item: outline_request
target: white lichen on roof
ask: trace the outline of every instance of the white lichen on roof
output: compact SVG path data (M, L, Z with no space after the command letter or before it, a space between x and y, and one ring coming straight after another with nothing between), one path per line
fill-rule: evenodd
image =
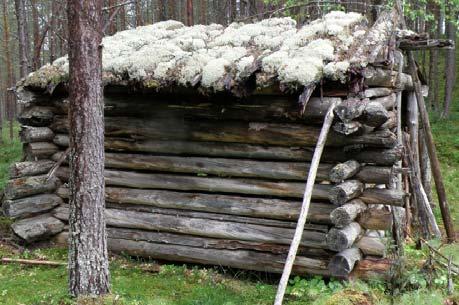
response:
M186 27L180 22L171 20L120 32L103 40L103 65L105 82L113 82L126 80L139 82L149 86L160 87L176 84L186 86L197 85L214 91L225 90L224 79L230 79L237 83L247 80L254 72L272 74L281 83L287 86L295 87L319 81L323 76L344 81L348 66L349 50L366 31L366 21L360 14L335 11L298 29L295 21L290 18L271 18L253 24L233 23L227 27L215 24ZM24 85L44 87L47 82L66 79L68 72L68 57L63 57L33 73L25 80Z

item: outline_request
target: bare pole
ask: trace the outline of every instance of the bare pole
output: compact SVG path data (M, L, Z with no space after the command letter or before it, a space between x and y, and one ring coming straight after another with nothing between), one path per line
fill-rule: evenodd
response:
M446 191L443 181L440 165L435 146L426 105L422 94L420 81L418 75L418 71L415 62L413 54L411 51L406 51L408 58L408 63L410 68L410 72L412 77L420 115L425 133L425 138L428 152L432 167L432 171L436 187L442 217L447 237L447 242L450 243L454 242L455 238L455 234L453 224L448 205ZM403 8L400 0L396 0L396 9L401 17L402 28L406 30L406 24L403 15Z
M324 120L323 126L319 136L313 156L305 188L302 204L302 206L295 232L289 251L282 275L277 292L274 305L282 305L283 300L288 282L304 229L309 210L312 193L318 168L322 154L334 116L334 109L338 102L334 102L330 106Z

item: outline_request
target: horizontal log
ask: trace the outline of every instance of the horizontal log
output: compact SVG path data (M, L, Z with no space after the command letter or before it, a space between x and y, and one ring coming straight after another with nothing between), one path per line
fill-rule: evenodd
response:
M305 181L310 164L303 162L283 162L252 160L221 158L187 157L165 156L134 154L126 154L107 152L105 156L105 167L112 169L137 170L146 171L167 172L204 175L213 175L223 177L244 177L287 180L294 180ZM358 178L367 183L386 183L390 177L390 169L371 166L365 166ZM329 172L331 172L332 164L323 163L319 165L316 181L320 181L329 180ZM53 155L52 159L55 161L59 160L63 152L60 152Z
M104 113L105 117L123 117L127 116L136 117L143 117L151 119L167 119L181 117L189 119L232 120L253 121L254 119L264 122L292 122L296 121L311 124L321 123L330 104L335 101L339 102L342 99L334 97L325 97L321 98L315 97L310 98L307 104L303 115L301 115L301 108L296 97L292 96L252 96L246 99L240 100L236 100L232 98L228 100L219 100L202 98L194 99L179 97L170 98L164 97L155 97L138 95L133 97L132 95L112 95L104 97ZM68 114L68 104L65 100L58 103L56 103L60 114Z
M384 231L392 229L392 223L393 219L391 210L386 206L372 206L367 209L360 214L357 221L364 229L379 230L384 230Z
M40 160L36 161L32 161L18 162L14 163L10 166L9 173L10 177L13 178L41 175L49 172L49 170L54 166L55 162L51 160Z
M358 262L349 276L349 279L363 279L372 280L376 279L383 280L389 280L392 276L390 272L391 268L395 262L389 259L383 258L366 257L366 258Z
M290 147L268 146L234 143L210 142L171 141L136 140L125 138L115 138L105 137L105 149L108 151L135 152L193 156L202 156L255 159L266 160L312 161L313 149L306 147ZM321 159L324 162L343 162L350 159L354 159L362 163L385 165L392 165L401 159L402 153L401 147L397 147L390 149L381 149L366 147L362 150L358 149L348 149L348 150L329 148L325 149L324 153ZM68 147L68 135L64 134L57 134L54 139L54 143L60 146Z
M404 204L404 200L407 194L404 191L393 189L368 188L367 187L359 198L363 201L368 204L380 204L384 205L403 206Z
M395 112L389 110L393 110L396 104L396 95L395 93L391 93L390 95L378 97L370 100L370 101L379 103L384 106L385 109L389 111L390 114Z
M330 218L333 224L338 228L342 228L346 226L355 221L358 216L368 208L365 203L358 199L354 199L332 211L330 215Z
M279 182L251 179L210 178L206 177L185 176L162 174L152 174L121 171L105 170L105 181L107 186L114 186L144 189L156 189L186 191L201 191L214 193L223 192L221 193L242 194L297 198L302 198L304 190L304 183L294 182ZM328 201L329 197L329 192L335 186L327 184L316 184L312 195L312 199ZM387 201L387 198L393 197L392 190L385 189L382 191L372 192L368 192L365 198L360 198L367 204L366 200L373 202L378 200ZM69 171L67 167L60 167L56 172L56 176L63 181L68 181ZM397 194L403 197L402 192ZM385 191L392 193L387 195Z
M335 183L339 183L354 176L359 170L360 168L360 163L354 160L348 160L348 161L338 164L331 169L329 174L330 180L330 181Z
M23 125L39 127L42 127L50 125L52 123L54 115L53 108L45 106L32 106L24 109L18 116L18 121Z
M267 226L252 224L246 224L224 221L177 216L113 209L106 209L105 212L107 225L112 227L123 228L138 229L152 231L159 231L215 238L230 239L277 244L284 244L289 245L294 233L294 229ZM315 248L326 249L325 237L326 233L309 230L304 230L301 245ZM59 207L53 211L53 215L59 219L64 220L68 220L69 209L65 207Z
M358 180L347 180L335 186L329 191L329 195L328 197L331 202L337 205L342 205L350 200L359 196L363 193L364 188L364 184Z
M326 242L328 246L328 249L335 251L340 252L351 247L354 243L361 235L361 228L359 224L355 222L350 224L343 228L331 228L329 232L326 237Z
M391 167L370 166L362 166L355 176L352 178L354 178L365 183L382 184L389 184L392 176L393 176L393 172Z
M34 160L44 159L48 159L55 153L59 151L59 147L52 143L48 142L33 142L35 143L30 143L25 146L25 152L26 156L29 161Z
M384 87L377 87L375 88L370 88L366 89L363 93L363 97L368 98L383 97L391 95L394 91L392 89Z
M199 177L193 176L184 176L164 174L152 174L110 170L105 170L105 182L107 186L115 186L145 189L158 189L188 191L202 191L214 193L223 192L221 193L243 194L284 197L301 198L304 190L304 183L294 182L277 182L253 179L240 179ZM311 198L319 200L328 200L328 193L332 186L324 184L316 184ZM67 181L69 176L68 168L60 167L55 174L64 181Z
M19 134L20 136L21 142L25 143L38 142L45 142L52 141L54 137L54 133L53 132L50 128L46 127L21 126L21 130Z
M35 214L44 212L50 210L59 205L63 203L62 199L58 196L54 194L42 194L33 196L22 198L14 200L4 200L2 207L5 216L12 218L22 218L31 216Z
M22 239L28 242L33 242L39 240L43 240L48 238L64 230L64 223L56 218L48 214L43 214L35 217L23 219L15 222L11 225L13 232Z
M256 251L246 250L213 249L212 252L205 248L185 246L183 245L173 245L143 241L137 241L124 239L113 237L108 237L108 249L116 253L122 253L135 256L146 257L176 262L195 263L199 264L224 266L264 272L277 273L281 273L283 269L283 265L285 261L286 255L278 255ZM314 274L329 276L328 259L310 258L301 256L297 256L292 272L299 275ZM65 235L59 240L66 240Z
M315 146L320 132L320 127L297 124L266 123L252 122L228 121L224 122L177 120L170 119L166 120L153 120L138 118L120 117L112 118L108 116L105 120L105 134L109 137L129 137L133 139L176 140L209 141L221 142L287 146ZM360 144L373 147L383 147L392 148L396 143L396 135L386 129L358 136L347 136L337 133L330 134L326 145L332 147ZM66 116L56 116L50 128L59 133L68 133L68 120Z
M363 236L357 240L354 245L354 246L359 248L365 256L366 255L377 256L384 257L386 254L386 247L387 241L381 238L377 237L365 236Z
M454 41L447 39L420 39L422 40L414 39L403 39L397 42L400 49L408 51L416 50L449 49L454 49L455 44Z
M8 181L5 187L4 194L4 199L9 200L14 199L21 198L34 195L44 193L50 193L55 191L59 187L60 183L59 179L55 177L50 177L48 180L45 174L40 176L25 177L13 179Z
M364 71L365 84L370 87L384 87L395 88L405 90L411 90L413 87L413 82L411 76L407 74L403 73L399 74L398 71L386 70L369 66Z
M330 261L328 266L332 276L340 278L346 278L353 270L355 265L358 261L362 260L362 254L359 248L351 248L350 249L346 249L340 252L333 257Z
M297 220L301 206L301 202L299 201L265 198L247 197L215 194L189 193L158 190L153 191L149 190L111 187L106 187L105 193L107 202L138 205L151 206L161 208L186 210L254 217L259 218L287 220ZM330 224L330 213L335 207L329 203L313 202L310 207L307 220L312 223ZM60 187L57 192L58 195L65 199L69 198L68 188L64 187Z

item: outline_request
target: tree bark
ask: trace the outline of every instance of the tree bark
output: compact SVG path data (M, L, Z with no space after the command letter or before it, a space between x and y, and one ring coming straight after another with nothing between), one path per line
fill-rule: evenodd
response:
M186 8L187 14L187 24L188 26L192 26L194 24L193 15L193 0L187 0L187 10Z
M26 15L25 6L24 0L15 0L15 8L17 20L18 41L19 45L19 60L20 64L19 69L21 78L27 76L30 69L29 65L28 46L28 31Z
M69 0L68 6L69 26L72 36L69 42L69 61L70 65L69 82L69 89L70 110L69 114L71 134L70 139L70 161L71 175L70 184L71 194L70 205L69 278L70 293L75 296L86 295L103 295L109 293L109 281L108 258L104 211L105 207L104 194L104 130L102 85L101 81L102 71L102 49L101 45L103 33L102 28L102 11L103 1L99 0L88 1L78 0Z
M456 76L456 50L454 47L453 49L447 50L445 75L445 97L443 110L441 114L442 118L448 118L453 97L453 92L455 84ZM446 20L446 32L447 38L453 41L456 41L456 29L455 20ZM451 15L450 18L454 18Z
M3 0L2 4L3 12L3 36L4 40L3 42L4 56L6 63L7 80L6 84L7 89L14 84L14 76L12 66L12 61L9 42L10 37L7 0ZM13 120L15 105L15 99L13 95L8 91L6 91L6 107L7 117L10 123L9 126L9 134L11 140L14 136L13 131Z

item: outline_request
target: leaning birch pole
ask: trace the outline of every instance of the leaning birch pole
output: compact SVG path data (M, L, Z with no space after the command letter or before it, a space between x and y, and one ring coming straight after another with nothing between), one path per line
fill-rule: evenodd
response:
M283 300L288 282L304 229L309 210L312 193L317 173L318 168L328 134L332 124L334 116L334 109L337 103L338 102L334 102L330 106L326 115L324 121L313 156L305 188L302 204L302 206L295 232L284 267L282 275L277 292L274 305L282 305Z
M413 81L415 94L417 99L418 106L423 128L425 132L425 138L428 152L432 168L432 172L434 179L437 192L440 209L447 237L447 242L450 243L454 242L455 238L454 228L447 200L446 190L444 184L441 172L440 163L437 154L430 124L429 117L425 103L424 98L422 94L420 81L418 76L418 72L412 51L406 51L408 58L408 64L411 76ZM402 29L407 29L403 14L403 7L401 1L397 0L396 3L396 8L401 17Z

